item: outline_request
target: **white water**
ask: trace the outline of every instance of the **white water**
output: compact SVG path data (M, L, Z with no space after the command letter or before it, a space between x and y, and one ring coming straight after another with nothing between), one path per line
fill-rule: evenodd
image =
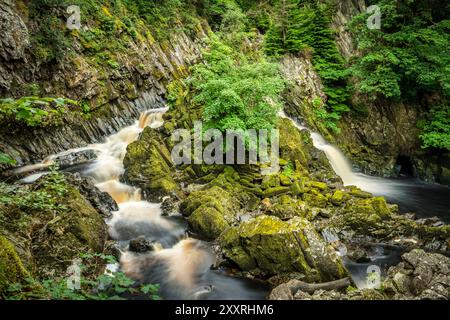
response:
M282 110L278 116L289 119L300 130L306 130L310 132L314 147L324 152L335 173L342 179L344 186L354 185L365 191L369 192L377 196L384 196L389 200L404 207L404 211L414 211L425 216L430 216L434 214L438 215L445 220L449 218L450 212L448 205L442 195L450 196L450 188L442 186L426 184L414 179L390 179L370 176L354 171L349 160L337 147L330 144L318 133L311 130L289 117Z
M280 117L290 119L295 126L300 130L307 130L310 134L314 147L324 152L330 164L335 172L342 180L345 186L354 185L363 190L378 196L384 196L391 202L399 205L399 207L405 211L415 212L420 217L428 217L436 215L444 221L448 222L450 219L450 188L443 186L426 184L414 179L389 179L369 176L358 172L354 172L350 162L338 148L328 143L319 133L312 131L289 117L282 110L279 114ZM367 268L374 264L381 267L383 277L388 267L396 264L400 261L401 249L398 250L388 249L381 246L375 246L372 248L373 252L370 256L370 262L364 263L356 263L351 261L345 257L347 250L340 242L338 236L332 232L324 232L323 235L327 242L338 244L338 249L357 287L362 288L366 287Z
M58 157L91 149L98 157L86 165L80 173L93 178L99 189L110 194L117 203L119 208L107 222L110 238L115 239L123 252L119 268L128 276L142 283L157 283L161 285L161 292L164 298L173 299L263 299L266 293L266 288L248 282L243 279L236 279L209 269L216 259L207 244L199 240L186 238L186 223L177 217L163 217L161 204L142 200L140 189L124 184L118 180L124 172L123 162L128 144L135 142L145 127L158 128L163 124L163 115L168 108L146 110L135 123L106 138L106 142L68 150L58 154L49 156L41 163L16 169L15 173L25 173L50 167ZM143 236L153 243L153 251L143 254L138 254L128 251L128 241ZM30 183L50 172L44 171L31 174L21 180L25 183ZM118 268L114 264L109 269Z

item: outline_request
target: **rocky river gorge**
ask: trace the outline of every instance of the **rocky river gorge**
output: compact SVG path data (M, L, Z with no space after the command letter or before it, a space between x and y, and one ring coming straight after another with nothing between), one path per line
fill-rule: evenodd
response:
M238 56L229 37L242 39L230 29L215 26L213 18L193 5L184 9L195 18L176 21L177 31L161 36L151 24L123 18L138 9L96 3L103 18L98 18L88 7L85 29L70 32L73 42L69 53L53 65L37 54L33 28L37 23L26 3L0 2L0 24L5 31L0 48L0 91L5 112L1 114L0 154L11 160L0 163L0 298L23 297L30 299L53 299L54 288L47 293L40 280L59 279L63 285L70 269L81 259L94 258L95 262L83 276L90 280L103 276L128 279L133 289L117 293L123 299L147 299L138 289L158 284L155 294L163 299L215 300L220 299L344 300L363 299L450 299L450 188L448 184L448 152L421 150L416 125L424 106L380 99L366 102L368 113L343 114L336 131L317 113L321 103L332 99L326 79L307 49L299 53L286 53L277 58L277 75L284 83L279 95L281 105L272 123L279 131L278 172L264 175L265 164L174 164L171 153L174 147L173 133L178 129L192 130L196 121L212 119L214 110L227 120L214 125L258 124L272 115L266 108L257 122L246 110L239 117L225 118L245 103L250 110L278 105L270 94L277 81L267 75L273 69L244 64L263 55L264 32L244 36ZM364 1L341 1L330 21L336 31L336 47L344 59L357 54L346 24L367 7ZM211 96L230 78L240 86L228 85L206 113L207 98L197 92L211 85ZM234 68L243 73L213 76L231 57L237 56ZM107 33L106 20L114 27L116 39L109 37L112 47L95 48ZM46 112L36 125L20 108L30 111L31 116ZM55 6L50 11L63 20L62 7ZM260 97L259 105L246 96L248 87L252 97ZM240 102L230 90L242 89ZM214 42L216 32L227 46ZM439 100L436 93L425 104ZM362 104L355 93L354 106ZM97 287L83 297L99 292ZM264 87L257 90L261 76ZM275 15L277 6L267 11ZM255 8L244 11L250 16Z

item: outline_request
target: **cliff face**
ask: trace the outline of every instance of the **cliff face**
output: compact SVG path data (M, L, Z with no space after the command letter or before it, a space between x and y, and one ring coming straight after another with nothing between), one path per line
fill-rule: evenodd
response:
M429 101L417 101L413 104L397 103L387 101L374 103L367 101L361 101L360 97L354 96L353 101L354 106L362 103L367 106L360 115L348 114L341 120L340 126L342 131L334 140L358 168L364 172L375 175L388 176L396 176L400 170L404 173L411 174L427 181L446 184L450 183L450 160L448 155L433 155L421 149L421 143L419 139L420 132L417 126L421 114L426 113L426 105L433 103ZM332 26L336 31L336 43L342 55L347 61L353 56L358 54L352 35L348 30L347 25L354 16L366 10L365 0L347 0L338 2L338 9L334 16Z
M141 26L145 36L139 36L135 39L121 32L119 40L111 37L109 41L122 41L122 48L118 51L105 51L108 56L102 60L101 53L92 54L91 47L95 44L95 40L88 42L83 35L97 30L94 22L86 21L81 30L72 30L68 35L72 42L62 60L49 63L44 62L33 53L32 39L37 23L29 18L27 5L19 1L2 0L0 4L0 27L3 33L0 42L0 97L18 97L30 95L65 97L85 103L90 109L90 118L65 119L63 125L58 127L17 130L6 128L0 129L0 148L17 160L18 164L41 160L47 155L69 148L95 142L134 121L142 110L164 106L163 96L170 81L185 76L189 65L197 61L200 55L201 42L209 28L206 22L189 35L183 32L173 32L169 38L162 42L155 41L145 26ZM61 8L51 12L65 22L65 11Z

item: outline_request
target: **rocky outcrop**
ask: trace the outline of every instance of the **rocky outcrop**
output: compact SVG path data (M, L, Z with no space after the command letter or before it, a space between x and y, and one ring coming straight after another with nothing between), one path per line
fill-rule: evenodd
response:
M355 45L354 40L351 34L348 29L348 25L352 18L366 10L366 5L364 0L344 0L342 1L335 1L336 6L336 10L333 16L332 23L331 27L336 31L336 42L338 46L339 50L341 54L345 59L349 59L353 55L355 54Z
M402 255L402 261L396 266L390 268L387 276L378 289L357 289L350 287L344 287L341 291L320 289L313 292L306 292L298 289L296 285L296 279L280 285L272 290L269 298L275 300L290 300L294 299L303 300L383 300L387 299L394 300L427 300L431 299L436 300L450 300L450 259L440 254L427 253L422 250L413 250Z
M30 275L40 278L45 278L64 275L68 266L83 253L102 253L107 237L107 228L103 216L109 216L104 212L117 207L109 196L101 193L93 186L79 178L52 173L38 180L32 185L2 187L1 194L3 198L8 197L8 202L2 201L0 205L0 236L12 246L2 245L11 259L5 260L0 256L2 263L15 262L15 269L20 271L22 264ZM8 282L16 281L13 276ZM17 254L17 258L13 253L12 247ZM104 201L99 198L106 200L102 205L98 204Z
M22 283L29 274L26 270L13 245L4 237L0 235L0 298L6 295L9 285L15 283Z
M30 44L28 29L21 17L14 10L13 0L2 0L0 3L0 30L2 34L2 38L0 40L0 88L9 88L13 80L13 76L8 68L5 68L3 61L8 62L16 60L26 61L25 50Z
M28 30L35 28L36 22L27 18L27 5L6 0L1 2L0 13L0 24L3 36L0 43L0 72L0 93L0 97L18 97L37 94L26 89L32 84L39 87L39 95L70 98L90 107L90 117L76 116L65 116L61 126L46 128L33 128L3 125L0 131L0 150L14 158L19 166L33 162L39 162L49 155L68 149L102 141L104 137L116 132L122 127L132 124L143 110L164 107L164 96L168 82L186 75L188 67L199 59L202 42L209 28L206 23L202 24L189 36L182 32L174 32L164 44L156 42L152 37L141 37L137 40L121 34L124 49L122 53L114 52L116 61L111 65L99 64L98 57L90 53L89 45L80 33L92 32L96 25L92 22L87 22L82 31L75 31L65 35L73 44L66 50L71 53L64 56L61 61L50 64L41 63L30 51L29 40L33 33ZM60 18L64 17L63 8L55 8L53 14Z
M227 229L221 236L219 241L223 249L225 256L239 266L241 270L272 275L277 273L300 272L310 281L321 279L334 279L343 277L346 273L341 261L332 248L325 243L321 236L317 234L313 226L307 220L300 218L295 218L285 222L275 217L265 216L260 216L242 223L237 227Z
M130 184L141 188L146 198L156 201L160 200L165 196L181 196L181 190L174 180L175 170L167 143L170 137L164 130L157 130L150 128L146 128L141 135L139 140L130 144L127 148L127 153L124 160L125 171L123 179Z

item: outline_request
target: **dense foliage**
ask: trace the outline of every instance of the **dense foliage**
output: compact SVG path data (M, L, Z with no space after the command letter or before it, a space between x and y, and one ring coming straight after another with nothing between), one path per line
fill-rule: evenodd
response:
M205 123L205 128L216 128L222 131L229 129L269 129L275 126L281 104L279 96L284 87L283 81L279 75L276 64L270 63L263 59L255 61L250 60L245 56L223 43L213 35L208 42L208 48L204 52L205 63L200 63L193 68L193 75L190 83L195 93L194 102L204 105L203 119Z
M424 148L434 148L450 150L450 108L446 105L433 107L427 115L427 120L419 122L419 127L422 127L423 133L419 136L422 140Z
M4 122L15 123L22 123L30 127L54 125L60 123L64 117L69 113L78 111L86 114L89 110L88 107L75 101L64 98L50 98L28 97L23 97L16 100L10 98L4 99L0 99L0 123Z
M311 52L313 64L320 76L324 85L324 91L328 98L324 103L325 108L317 108L317 116L324 121L327 126L338 131L336 123L342 113L350 110L348 104L349 94L347 88L347 79L348 73L345 67L344 62L336 46L334 39L334 34L330 27L332 14L333 6L314 1L286 0L281 0L276 3L270 26L265 37L265 50L267 54L276 56L288 53L296 54L300 53Z
M420 124L424 131L421 136L424 147L430 147L446 149L450 150L448 127L449 122L448 103L444 103L450 95L450 21L449 17L450 5L444 1L408 0L393 1L383 0L376 3L380 8L382 15L381 29L368 29L365 25L368 15L364 14L355 18L352 24L352 30L356 37L358 48L361 52L361 56L354 59L351 69L352 76L356 78L355 86L358 91L372 100L379 98L412 102L421 102L422 98L436 93L442 97L444 105L438 108L433 107L425 121Z
M121 300L128 296L136 295L142 298L157 300L161 299L158 294L159 286L151 284L137 286L134 281L119 271L107 271L102 274L98 274L103 268L106 263L112 265L118 263L113 256L101 254L81 254L77 267L80 268L79 288L69 287L75 285L73 278L60 277L43 280L37 280L31 277L26 278L24 283L15 283L9 286L8 291L8 300L15 300L43 299L60 300Z

